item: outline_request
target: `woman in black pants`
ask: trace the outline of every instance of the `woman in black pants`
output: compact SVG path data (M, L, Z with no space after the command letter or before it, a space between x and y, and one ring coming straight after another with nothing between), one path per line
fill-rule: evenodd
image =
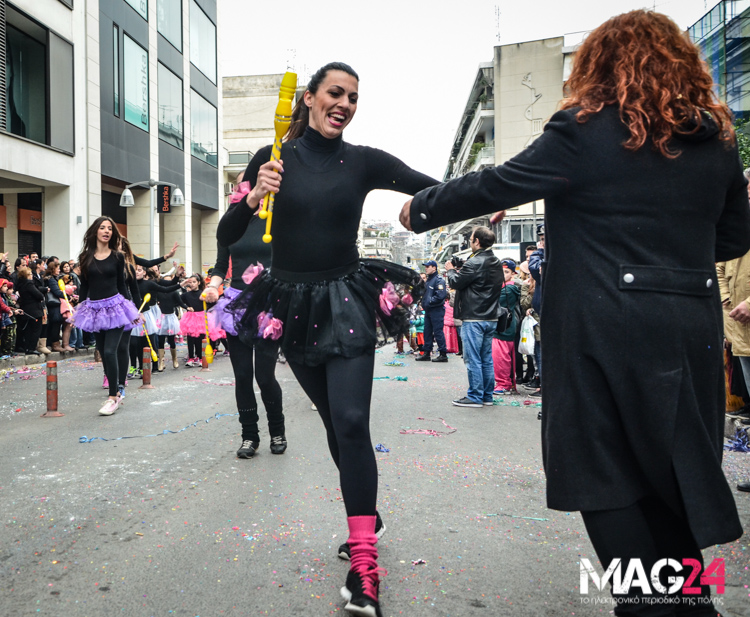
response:
M44 312L45 297L34 282L30 268L24 266L18 269L18 280L17 291L19 295L19 308L24 312L19 316L18 325L17 350L27 354L38 355L42 352L36 350L42 328L42 320Z
M140 319L138 310L128 296L126 281L126 258L119 249L121 237L114 221L110 217L103 216L96 219L84 235L84 244L79 259L81 270L81 287L79 295L80 301L74 313L74 321L77 327L95 334L97 349L100 353L107 376L109 397L99 411L100 415L111 416L122 402L123 391L118 389L118 377L119 373L118 348L125 328L132 328Z
M263 338L250 340L248 345L237 336L233 316L225 311L228 303L239 295L247 286L242 277L247 268L254 265L270 268L272 259L271 244L261 242L266 223L254 215L249 222L243 235L228 247L218 244L217 261L205 293L206 301L218 303L209 313L209 318L226 332L226 340L235 377L235 394L240 423L242 428L242 443L237 452L237 458L251 459L258 450L260 442L258 409L253 384L253 375L257 381L266 413L270 438L270 449L273 454L283 454L287 447L282 400L282 390L275 376L279 344L277 340ZM244 199L249 191L249 182L243 182L241 173L236 182L236 188L229 202L233 204ZM223 297L219 297L218 291L229 269L230 257L232 261L231 286L224 289Z
M380 302L381 293L386 282L416 287L417 298L422 287L419 276L411 270L380 260L359 260L356 236L366 195L373 189L388 189L412 194L438 181L415 171L384 151L343 143L342 133L355 114L358 97L358 77L350 66L335 62L316 71L295 110L282 152L283 161L270 161L270 146L262 149L254 156L243 176L255 185L246 198L231 206L220 222L217 235L220 245L231 246L241 238L265 194L276 193L273 221L273 268L262 272L227 308L236 315L239 338L249 344L256 338L277 339L283 331L282 349L297 379L319 411L325 427L332 457L339 469L342 492L348 517L349 541L339 550L351 559L351 568L341 595L348 601L345 609L356 615L380 615L376 541L383 529L376 519L377 466L369 431L369 421L377 319L394 334L398 322Z

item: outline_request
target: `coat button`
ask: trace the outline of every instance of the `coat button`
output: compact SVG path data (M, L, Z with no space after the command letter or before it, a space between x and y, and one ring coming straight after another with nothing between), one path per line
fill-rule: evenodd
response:
M706 282L706 286L707 288L711 288L713 283L713 281L712 279L708 279Z
M623 277L624 282L627 283L632 283L634 280L634 275L630 273L626 273Z
M420 216L424 221L425 219L426 221L427 217L426 213L421 213Z

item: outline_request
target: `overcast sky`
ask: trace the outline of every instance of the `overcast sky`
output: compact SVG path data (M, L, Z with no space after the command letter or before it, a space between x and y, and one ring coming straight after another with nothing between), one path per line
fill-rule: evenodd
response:
M381 0L340 2L219 0L220 74L226 76L282 73L289 68L306 77L331 60L349 63L360 75L358 111L343 135L347 142L381 148L399 157L413 168L442 180L452 145L479 63L492 61L494 46L590 30L613 15L639 8L653 8L672 17L684 30L716 4L716 0L566 0ZM397 193L378 191L369 195L363 217L371 219L396 219L406 197Z

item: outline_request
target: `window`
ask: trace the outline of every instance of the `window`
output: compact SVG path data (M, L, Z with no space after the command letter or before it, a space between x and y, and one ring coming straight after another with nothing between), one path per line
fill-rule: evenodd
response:
M146 20L148 20L148 0L125 0L129 5Z
M120 116L120 93L119 88L120 84L119 53L119 29L115 24L113 27L113 83L114 105L114 115L118 117Z
M74 152L74 121L73 48L72 44L20 11L9 5L5 5L6 12L5 53L5 114L4 123L0 122L0 130L70 153Z
M182 51L182 0L157 0L157 29L177 50Z
M124 117L126 121L148 132L149 128L149 112L148 103L149 99L148 74L148 52L125 34L123 38L124 98Z
M218 167L217 128L217 109L193 90L191 90L191 155L215 167Z
M190 62L198 69L213 83L216 83L216 27L197 4L195 0L191 0L190 11Z
M6 123L5 130L13 134L41 143L47 144L47 96L46 92L47 76L46 46L37 39L43 36L46 41L46 31L35 24L26 33L8 23L6 37Z
M183 85L181 80L163 65L159 62L158 67L158 131L160 139L178 148L183 150Z

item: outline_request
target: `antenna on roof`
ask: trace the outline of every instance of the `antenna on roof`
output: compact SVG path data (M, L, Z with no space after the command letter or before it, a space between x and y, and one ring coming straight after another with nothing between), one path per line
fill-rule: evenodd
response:
M500 19L501 13L499 5L495 5L494 9L495 13L496 38L498 43L499 43L501 39L500 28Z

